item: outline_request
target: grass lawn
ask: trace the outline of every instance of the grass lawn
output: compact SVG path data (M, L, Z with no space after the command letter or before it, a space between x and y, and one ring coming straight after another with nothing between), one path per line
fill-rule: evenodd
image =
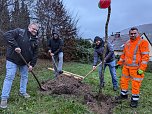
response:
M75 99L71 98L65 99L61 94L60 96L54 95L53 96L49 95L45 95L41 94L38 90L38 86L35 80L31 74L29 76L29 80L28 84L27 91L31 96L31 98L27 99L22 98L18 95L19 89L19 82L20 78L18 74L18 72L14 81L8 103L8 108L4 110L0 109L0 114L94 114L93 112L89 111L89 109L86 105L82 104ZM129 104L130 102L131 101L127 100L116 106L113 111L114 114L152 114L152 86L151 88L152 82L152 73L145 73L145 77L142 84L140 97L139 106L138 108L130 108ZM47 68L51 66L52 66L50 61L46 60L45 61L39 60L36 67L35 66L34 71L40 81L44 81L49 79L53 79L53 75L52 71L48 70ZM67 62L69 63L64 63L63 70L64 70L77 74L84 76L92 69L92 65L78 63L72 62ZM113 91L112 86L110 74L108 69L106 69L105 76L105 78L106 84L102 94L108 95L115 96L119 95L119 91L115 92ZM98 91L99 80L98 77L98 73L99 72L95 71L85 78L84 82L89 84L93 86L94 91ZM1 91L5 73L0 74L0 91ZM118 80L120 80L121 73L121 69L117 69Z

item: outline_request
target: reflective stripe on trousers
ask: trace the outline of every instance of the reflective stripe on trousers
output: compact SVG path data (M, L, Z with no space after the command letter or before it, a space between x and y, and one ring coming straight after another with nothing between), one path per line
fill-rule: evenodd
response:
M138 101L139 99L139 94L132 94L132 95L131 99L135 101Z
M128 91L126 90L121 90L121 94L124 95L128 95Z
M140 90L141 83L144 77L144 74L140 75L137 74L137 70L136 69L132 69L124 67L123 66L122 73L122 78L121 76L120 84L121 90L126 90L127 91L128 90L129 82L130 80L132 84L132 94L136 95L139 94Z

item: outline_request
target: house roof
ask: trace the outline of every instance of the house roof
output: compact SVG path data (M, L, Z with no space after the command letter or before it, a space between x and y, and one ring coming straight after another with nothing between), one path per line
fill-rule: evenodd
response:
M142 33L146 33L147 34L152 33L152 23L148 23L150 24L144 24L136 26L134 27L137 27L139 32ZM123 34L128 34L128 30L129 31L131 27L128 28L120 31L122 35Z
M123 47L125 43L129 40L129 35L127 34L123 34L125 35L121 35L117 37L114 35L115 36L110 36L108 39L108 41L112 43L114 48L114 50L123 50Z
M118 51L123 50L124 44L130 39L129 34L120 35L119 33L119 35L117 34L111 36L109 36L108 41L108 42L112 43L113 46L115 51ZM147 39L152 46L152 34L147 34L143 33L140 35L144 35L143 34L147 37Z
M152 34L146 34L144 33L151 45L152 45Z

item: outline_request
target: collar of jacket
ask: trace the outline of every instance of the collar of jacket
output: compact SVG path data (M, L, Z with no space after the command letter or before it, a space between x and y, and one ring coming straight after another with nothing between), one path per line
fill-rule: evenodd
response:
M59 41L60 39L61 38L54 39L56 38L51 38L55 41Z

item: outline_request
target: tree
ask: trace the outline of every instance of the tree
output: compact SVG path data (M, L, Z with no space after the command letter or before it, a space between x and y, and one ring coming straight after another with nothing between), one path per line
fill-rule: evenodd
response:
M19 27L22 28L26 28L27 26L28 24L29 26L30 20L29 14L30 16L27 5L24 3L24 0L21 1L21 6L19 14L19 21L20 19L19 23Z
M1 42L0 44L3 45L5 44L3 39L2 37L4 32L9 31L7 30L13 29L18 27L23 28L27 27L30 22L29 13L27 5L24 4L25 0L14 0L16 1L8 0L0 0L0 7L1 5L0 10L0 36ZM13 11L10 10L14 9L13 10Z
M0 44L1 48L3 46L5 46L5 42L3 38L3 33L10 29L10 19L8 7L7 2L7 0L0 0L0 7L1 5L0 10L1 8L0 13L0 42L1 40Z
M75 59L76 42L75 40L77 37L77 29L76 27L77 21L73 20L64 7L62 1L58 0L42 0L44 1L38 0L37 3L37 7L36 16L41 25L41 29L42 27L44 31L42 32L43 34L42 38L43 44L42 42L43 46L41 47L45 48L46 45L46 42L43 41L47 41L47 39L52 37L52 33L55 32L57 32L61 37L64 41L65 45L64 46L65 60L70 60ZM43 49L45 50L47 49Z
M75 21L76 19L71 18L70 14L68 12L63 5L62 1L57 0L57 1L53 3L53 11L55 15L54 17L56 18L52 18L52 23L53 23L56 28L57 26L59 33L60 31L60 34L64 40L64 47L65 59L68 60L73 60L77 59L76 55L75 51L76 53L77 47L76 49L77 44L76 39L78 35L77 34L77 29L76 27L77 21Z
M104 78L104 60L106 53L107 49L106 51L108 43L108 25L110 20L111 10L111 4L108 8L107 21L106 19L105 30L105 38L104 49L102 57L102 78ZM102 92L102 88L99 88L99 93Z
M11 22L11 28L13 29L19 27L19 23L20 19L19 18L20 11L19 4L19 0L16 0L15 2L14 11L12 11Z
M30 19L29 14L30 16L27 5L24 3L24 0L16 0L14 4L16 4L14 6L14 10L12 11L11 20L11 27L12 29L15 28L19 28L17 27L22 28L26 28L30 22Z
M9 12L7 4L7 0L0 0L0 4L1 6L2 4L1 8L0 9L1 9L0 14L0 27L1 33L3 31L4 32L8 30L9 30L10 26L10 19ZM5 4L5 6L2 5L3 4ZM2 10L2 8L3 8L3 9Z

